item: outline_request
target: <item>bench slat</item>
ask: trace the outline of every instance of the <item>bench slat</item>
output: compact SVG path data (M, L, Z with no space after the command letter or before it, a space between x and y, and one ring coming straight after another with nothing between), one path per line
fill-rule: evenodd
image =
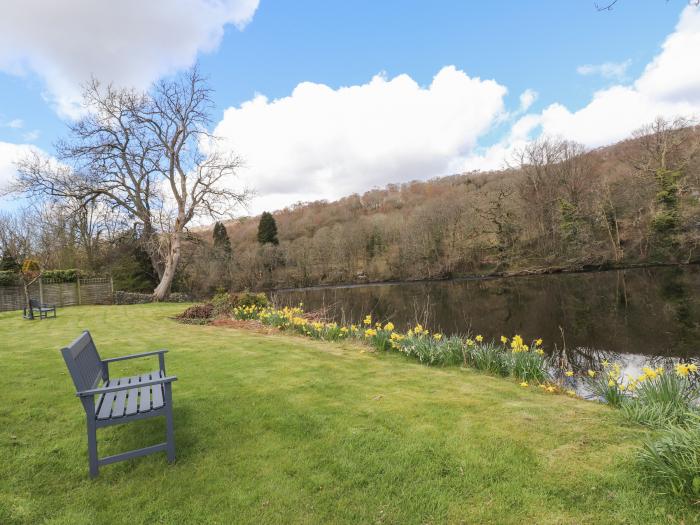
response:
M163 407L164 403L163 398L163 385L152 385L152 395L153 409L157 409ZM163 374L159 371L152 374L153 379L161 378Z
M135 387L127 391L128 398L126 406L125 415L132 415L138 413L138 404L139 388ZM131 385L137 385L140 381L140 376L132 377Z
M100 408L97 414L97 419L109 419L112 411L112 407L116 393L110 392L105 394L102 400ZM119 383L117 381L112 383L112 385L115 386Z
M116 393L113 410L112 411L111 417L116 418L122 417L124 414L127 392L127 390L123 390ZM120 378L118 384L121 386L130 384L132 378L127 377L123 378Z
M99 413L102 403L104 399L104 394L99 394L96 399L95 408L95 413ZM108 381L101 385L105 387L114 386L114 382L112 381Z
M147 412L151 410L151 386L140 387L140 401L139 412ZM147 373L140 376L140 380L143 382L151 380L151 374Z

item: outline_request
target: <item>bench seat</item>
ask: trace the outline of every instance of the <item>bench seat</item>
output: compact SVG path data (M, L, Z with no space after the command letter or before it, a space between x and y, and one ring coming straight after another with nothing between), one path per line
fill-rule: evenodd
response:
M106 382L102 387L108 387L128 385L135 388L99 395L96 400L96 420L103 421L139 414L145 414L163 408L165 404L164 399L163 385L153 385L141 387L140 383L166 377L160 370L135 376L112 379Z

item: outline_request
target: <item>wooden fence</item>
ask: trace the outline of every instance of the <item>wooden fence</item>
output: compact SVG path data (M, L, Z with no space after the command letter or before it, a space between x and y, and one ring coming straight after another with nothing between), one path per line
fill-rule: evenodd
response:
M113 297L113 285L111 277L91 277L89 278L78 278L76 282L63 282L47 279L39 279L29 287L30 297L43 303L54 304L58 306L65 306L87 304L111 304ZM22 285L11 285L9 286L0 286L0 311L18 310L24 307L24 293Z

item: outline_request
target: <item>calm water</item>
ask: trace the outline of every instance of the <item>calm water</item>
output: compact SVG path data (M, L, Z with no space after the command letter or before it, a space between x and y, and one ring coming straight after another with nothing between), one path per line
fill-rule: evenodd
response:
M614 271L476 280L465 280L317 288L278 292L277 299L284 304L304 303L305 310L325 308L339 321L358 321L368 312L376 319L390 320L402 331L419 320L431 330L451 334L482 333L486 338L519 333L527 340L542 337L547 351L576 369L598 368L602 359L619 361L633 374L646 362L669 363L671 359L696 360L700 357L700 266L636 269Z

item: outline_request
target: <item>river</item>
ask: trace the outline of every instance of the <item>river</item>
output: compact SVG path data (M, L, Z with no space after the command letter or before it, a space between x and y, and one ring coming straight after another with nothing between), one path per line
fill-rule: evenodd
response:
M669 364L678 360L700 362L700 265L674 267L656 267L596 272L557 274L517 277L323 287L276 292L276 300L283 304L303 304L306 311L325 308L330 316L341 322L357 322L369 313L377 320L391 321L402 331L420 321L432 331L450 334L483 334L486 339L521 334L527 341L543 337L546 350L575 370L599 368L603 359L619 362L631 373L639 371L644 363Z

